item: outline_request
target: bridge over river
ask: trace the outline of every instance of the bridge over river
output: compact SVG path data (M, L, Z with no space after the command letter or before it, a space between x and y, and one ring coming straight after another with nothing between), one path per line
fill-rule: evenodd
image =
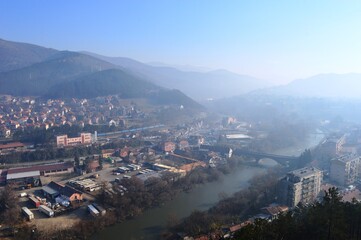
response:
M295 161L299 159L299 157L297 156L290 156L280 155L268 153L253 151L242 149L234 148L236 149L232 149L234 155L251 157L255 158L258 163L260 159L267 158L268 158L273 160L282 165L288 165L289 162ZM208 145L201 145L200 148L222 153L223 154L228 154L231 148L229 147L214 146Z

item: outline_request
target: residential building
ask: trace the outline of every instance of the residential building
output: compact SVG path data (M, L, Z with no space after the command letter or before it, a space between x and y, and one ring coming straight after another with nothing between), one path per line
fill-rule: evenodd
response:
M351 155L344 155L331 161L330 174L330 179L340 185L344 186L352 184L358 179L360 172L361 163L361 159L359 156Z
M267 207L262 208L262 212L265 214L269 215L271 220L273 220L277 218L279 214L280 214L284 213L288 211L288 207L286 206L279 205L275 204L272 204Z
M189 144L188 141L184 140L180 141L178 145L179 149L184 150L188 148L189 148Z
M203 137L202 136L192 135L191 137L190 135L188 139L189 145L198 146L205 143L203 142L205 141Z
M101 157L103 158L107 158L113 156L115 152L115 149L106 149L102 150L102 152Z
M321 188L321 184L323 176L322 171L314 167L307 167L300 169L289 172L284 178L280 180L279 185L280 189L279 193L281 202L291 207L293 207L300 203L306 204L314 201L319 193Z
M343 146L346 142L346 135L343 135L341 138L340 137L336 143L336 154L340 154L342 151Z
M168 152L174 152L174 151L176 148L176 144L172 142L165 142L163 145L163 151Z

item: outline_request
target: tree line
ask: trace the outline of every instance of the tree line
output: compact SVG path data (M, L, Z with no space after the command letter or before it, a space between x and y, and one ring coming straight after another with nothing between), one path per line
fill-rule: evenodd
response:
M254 224L244 227L235 235L235 239L264 240L282 239L299 240L307 239L311 240L315 239L322 240L336 240L340 239L357 240L361 239L361 203L355 200L351 202L345 202L341 201L342 197L336 188L330 188L326 193L322 201L309 206L299 206L293 211L279 215L276 220L269 222L265 220L257 219Z

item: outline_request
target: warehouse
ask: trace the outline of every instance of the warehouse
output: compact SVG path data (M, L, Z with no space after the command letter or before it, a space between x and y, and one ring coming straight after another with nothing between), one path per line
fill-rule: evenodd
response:
M11 171L9 168L9 170L6 177L6 181L9 185L9 183L19 185L17 186L35 187L40 186L40 170L21 172L23 171Z
M64 186L52 181L48 184L42 188L43 193L45 197L52 199L54 199L60 196L62 198L67 201L71 202L77 200L81 200L83 199L82 192L78 191L77 190L73 188L68 186Z

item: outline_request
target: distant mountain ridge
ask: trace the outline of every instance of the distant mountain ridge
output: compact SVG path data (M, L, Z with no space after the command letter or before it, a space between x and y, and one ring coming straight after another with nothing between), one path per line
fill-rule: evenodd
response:
M49 97L64 98L71 98L75 97L82 98L94 98L99 96L116 95L120 96L125 99L130 98L145 98L156 104L175 104L198 109L204 108L202 106L179 91L177 90L169 90L158 86L150 82L134 76L120 69L108 69L106 70L100 71L83 76L68 82L62 82L51 87L45 95Z
M268 87L271 85L267 82L246 75L242 75L230 72L226 70L219 70L204 72L184 71L171 67L163 66L151 66L128 58L120 57L108 57L89 52L82 52L84 53L127 69L129 71L136 75L146 78L162 87L178 89L195 99L200 100L211 98L223 98L246 93L261 88Z
M255 93L264 93L280 95L288 95L304 97L313 97L336 98L361 98L361 73L335 74L331 73L329 74L321 74L307 78L303 79L298 79L293 81L286 85L267 89L259 91L255 91Z
M156 85L144 77L136 75L127 69L88 55L77 52L51 50L42 56L27 54L35 49L42 51L48 51L44 48L29 44L15 43L3 40L6 44L2 45L8 47L6 56L0 55L0 62L6 63L11 53L11 49L18 49L19 44L23 48L25 48L24 53L27 61L22 63L23 67L7 71L0 72L0 94L8 94L18 96L35 96L51 98L94 98L100 96L113 95L117 95L123 98L142 98L147 99L150 103L167 105L172 104L179 105L183 105L189 109L199 110L204 108L192 99L179 91L167 89ZM18 58L21 58L21 50L14 53Z
M35 96L40 96L47 92L49 88L56 84L63 82L67 82L90 73L99 71L116 67L114 65L86 55L74 52L63 51L61 52L57 52L46 60L20 69L0 73L0 93L4 93L14 95L20 95L24 96L28 95Z
M18 69L43 61L54 54L58 52L57 50L49 48L42 47L35 45L26 43L12 42L0 39L0 72L3 72Z

